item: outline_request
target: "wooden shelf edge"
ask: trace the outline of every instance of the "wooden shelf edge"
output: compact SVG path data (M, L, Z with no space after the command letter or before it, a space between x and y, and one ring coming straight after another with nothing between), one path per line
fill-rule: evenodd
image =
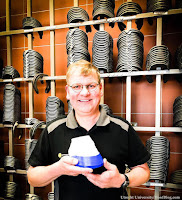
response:
M15 127L17 128L24 128L22 129L26 128L30 128L34 125L19 124L19 125ZM0 124L0 128L13 128L13 125L7 124ZM46 125L43 125L38 128L41 128L42 129L46 127Z
M181 184L167 183L162 183L152 182L148 182L144 184L141 184L148 187L153 187L151 186L158 187L168 188L175 189L182 189L182 185ZM27 174L27 171L25 170L21 170L19 169L15 171L16 174L25 175ZM0 172L7 172L2 168L0 168Z
M171 69L169 70L158 70L142 71L124 72L119 72L105 73L101 73L101 78L108 78L121 77L136 76L157 75L164 75L166 74L171 75L178 74L182 74L182 70L180 69ZM17 82L22 82L26 81L28 82L33 80L33 78L25 79L27 78L17 78L13 79L0 79L0 82L4 83ZM60 76L46 76L40 79L41 80L65 80L66 78L66 76L64 75Z
M27 173L27 171L25 170L19 169L15 170L11 170L5 171L4 168L0 168L0 173L5 173L12 174L10 173L15 174L13 173L17 174L26 175Z
M150 187L152 186L157 187L167 188L176 189L182 189L182 185L181 184L167 183L160 183L152 182L148 182L142 185Z
M138 126L137 127L133 127L136 131L140 131L144 132L142 131L146 132L150 131L154 132L158 131L159 132L178 132L182 133L182 127L142 127Z
M135 126L133 127L136 131L149 132L147 131L152 131L156 132L154 131L165 132L181 132L182 134L182 127L148 127ZM31 128L33 125L20 124L15 128ZM14 127L12 125L8 125L0 124L0 128L10 128ZM38 127L42 129L46 127L46 125L43 125L40 127Z
M125 21L145 18L160 17L168 15L171 15L182 14L182 10L181 8L179 9L171 9L166 12L154 12L143 13L132 16L126 16L110 18L109 19L93 20L84 22L65 24L51 26L39 27L31 29L25 29L27 30L22 29L16 30L4 31L0 32L0 36L6 36L20 34L30 33L42 31L48 31L61 29L66 28L71 28L83 26L99 24L111 23L111 22L115 23L116 22L121 22Z

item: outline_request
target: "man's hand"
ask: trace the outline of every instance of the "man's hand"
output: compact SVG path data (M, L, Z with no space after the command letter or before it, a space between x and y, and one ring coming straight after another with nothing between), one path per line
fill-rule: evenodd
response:
M106 171L105 171L101 174L94 174L88 173L84 174L90 182L91 182L95 185L101 188L113 188L113 187L117 188L121 187L122 183L126 180L125 179L124 175L119 173L119 171L116 166L110 163L105 159L104 160L104 167L108 170Z
M78 162L79 161L75 158L69 156L65 156L61 158L57 163L58 164L60 169L61 169L61 175L79 176L77 175L81 174L85 174L93 172L94 171L90 168L83 168L76 166L75 166Z
M94 171L90 168L83 168L76 166L75 166L78 162L78 160L74 158L67 156L65 156L55 163L51 165L45 166L40 166L34 167L30 166L27 172L27 173L29 184L33 186L34 187L41 187L45 186L49 184L60 176L63 175L73 176L77 176L80 174L87 174L92 172Z

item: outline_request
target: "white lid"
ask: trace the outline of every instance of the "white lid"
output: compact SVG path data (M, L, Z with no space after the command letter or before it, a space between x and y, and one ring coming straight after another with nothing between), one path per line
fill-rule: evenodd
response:
M85 135L87 136L82 136L74 138L71 139L71 143L68 151L69 156L95 156L99 154L99 153L95 145L95 144L89 135Z

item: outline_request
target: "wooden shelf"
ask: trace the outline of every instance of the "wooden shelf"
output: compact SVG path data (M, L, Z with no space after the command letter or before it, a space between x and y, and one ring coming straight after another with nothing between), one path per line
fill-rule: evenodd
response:
M171 69L169 70L159 70L141 71L125 72L121 72L103 73L101 74L101 78L106 78L123 77L137 76L156 75L164 75L166 74L171 75L178 74L182 74L182 70L176 69ZM33 80L33 78L17 78L13 79L0 79L0 82L4 83L17 82L25 82L23 81L29 82ZM40 79L41 80L65 80L66 78L66 76L64 75L62 76L46 76Z
M146 183L142 185L149 187L154 187L152 186L157 187L169 188L174 189L182 189L182 185L181 184L165 183L149 182ZM5 168L0 168L0 173L5 173L5 172L9 174L14 173L22 175L27 175L27 172L28 171L19 169L11 171L10 170L6 172L4 169Z
M147 132L149 131L154 132L152 131L157 132L155 131L160 132L178 132L182 133L182 127L158 127L160 128L154 127L141 127L137 126L139 127L133 127L136 131L140 131L144 132L142 131Z
M166 183L160 183L152 182L148 182L142 185L144 185L149 187L153 186L156 187L168 188L175 189L182 189L182 185L180 184Z
M2 173L15 174L13 173L17 174L26 175L27 173L27 171L25 170L19 169L15 170L11 170L5 171L4 168L0 168L0 172Z
M179 133L181 132L182 134L182 127L158 127L160 128L154 127L147 127L135 126L133 127L136 131L147 132L157 132L155 131L164 132L179 132ZM16 128L22 129L26 128L30 128L34 125L18 124L20 125L16 126ZM0 128L11 128L14 126L5 124L0 124ZM47 126L45 125L40 126L42 127L38 127L41 129L45 128Z
M20 124L15 127L17 128L23 128L21 129L28 128L32 128L33 125ZM7 124L0 124L0 128L13 128L13 125ZM41 128L42 129L46 127L46 125L43 125L38 128Z
M160 12L152 13L154 12L143 13L132 16L126 16L110 18L109 19L93 20L84 22L65 24L41 27L30 29L23 30L25 29L14 30L4 31L0 32L0 36L6 36L20 34L30 33L42 31L48 31L60 29L66 28L70 28L83 26L90 25L102 24L109 23L113 22L113 23L117 22L121 22L130 20L141 19L147 18L160 17L168 15L173 15L180 14L182 13L182 9L172 9L165 12Z

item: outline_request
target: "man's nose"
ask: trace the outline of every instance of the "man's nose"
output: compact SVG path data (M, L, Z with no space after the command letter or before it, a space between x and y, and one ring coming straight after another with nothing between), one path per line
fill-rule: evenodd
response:
M81 90L80 94L85 95L89 94L90 93L87 86L83 86L82 90Z

